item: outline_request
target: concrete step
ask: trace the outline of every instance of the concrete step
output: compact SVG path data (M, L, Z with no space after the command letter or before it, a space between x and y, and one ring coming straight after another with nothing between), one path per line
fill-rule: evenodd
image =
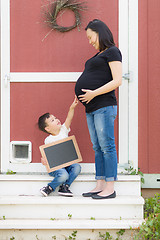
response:
M39 219L48 220L52 219L61 220L66 220L71 218L73 220L89 220L94 219L98 220L115 219L121 220L126 219L133 219L131 220L139 219L143 220L143 207L144 201L142 197L138 196L118 196L114 199L99 200L95 200L91 198L86 198L79 196L73 197L51 196L47 197L35 196L0 196L0 216L2 220L4 215L6 220L12 219Z
M41 195L39 190L44 186L46 186L53 178L48 175L49 174L35 175L26 175L20 174L10 175L0 174L0 188L1 190L0 195L34 195ZM124 195L133 196L140 196L141 194L141 188L140 177L136 175L118 175L118 180L115 184L115 189L118 196L126 196ZM75 196L76 195L80 195L84 192L87 192L94 188L96 183L95 176L92 174L82 174L77 177L77 178L73 183L71 186L71 189ZM57 195L57 190L51 195Z
M89 230L90 229L99 229L97 230L104 229L129 229L132 227L133 229L137 228L142 224L143 220L141 219L137 219L117 220L113 219L101 220L56 220L41 220L35 219L37 220L29 219L19 219L21 220L13 219L5 219L7 220L0 221L0 229L34 229L40 229L44 230L49 229L54 229L58 230L58 229L62 230L63 229L72 229L76 230L83 229Z
M0 220L0 227L1 231L0 236L4 236L9 238L11 234L24 239L35 239L34 234L44 238L42 239L50 239L52 235L56 235L58 239L62 240L66 234L70 235L73 230L78 230L77 240L88 239L87 234L94 234L96 240L100 231L110 229L116 233L117 229L124 229L137 228L143 223L143 210L144 200L141 196L141 185L139 176L125 175L118 175L118 180L115 184L115 188L117 195L116 199L96 200L89 198L85 198L81 196L82 193L89 191L95 187L95 178L93 174L83 174L79 175L70 188L74 192L74 197L66 197L58 196L57 190L48 197L44 197L40 194L39 189L46 185L53 179L47 174L27 174L29 175L20 174L10 175L0 174ZM129 239L125 235L125 239ZM21 234L18 230L21 229Z

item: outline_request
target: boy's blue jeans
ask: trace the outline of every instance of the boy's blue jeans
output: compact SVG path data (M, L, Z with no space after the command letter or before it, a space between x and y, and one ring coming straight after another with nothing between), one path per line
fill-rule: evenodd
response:
M67 167L57 170L48 174L53 177L55 178L48 184L48 185L52 187L53 191L55 191L56 187L57 187L62 184L66 184L70 186L75 179L79 174L81 170L81 166L77 163L73 164Z
M114 121L116 117L117 113L117 106L108 106L99 109L90 113L86 113L88 127L92 144L93 144L93 148L95 152L95 159L96 177L94 177L98 180L103 179L106 181L113 181L117 180L117 155L115 146L114 127Z

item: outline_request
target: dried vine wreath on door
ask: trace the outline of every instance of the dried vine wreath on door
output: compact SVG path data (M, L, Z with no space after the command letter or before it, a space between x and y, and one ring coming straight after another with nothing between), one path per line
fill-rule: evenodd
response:
M44 21L51 29L52 30L56 30L60 32L67 32L77 27L78 27L78 29L81 24L81 15L80 11L85 10L86 10L86 7L82 4L85 4L81 2L77 2L80 0L62 0L50 1L48 0L48 4L42 6L44 11L45 21ZM57 24L57 17L60 13L63 10L70 10L74 12L75 18L75 22L72 26L64 27L66 26L61 26Z

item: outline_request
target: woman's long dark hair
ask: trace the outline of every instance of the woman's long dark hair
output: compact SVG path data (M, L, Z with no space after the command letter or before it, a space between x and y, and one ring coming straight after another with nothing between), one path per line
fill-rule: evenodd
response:
M101 51L105 50L105 49L115 45L112 33L106 24L100 20L96 19L92 20L94 21L90 21L85 29L85 30L90 29L95 32L98 33L99 37L99 50Z

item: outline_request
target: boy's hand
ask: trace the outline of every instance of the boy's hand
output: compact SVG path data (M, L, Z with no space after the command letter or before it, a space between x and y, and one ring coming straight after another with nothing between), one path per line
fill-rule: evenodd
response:
M73 102L70 107L70 109L74 109L78 104L78 100L76 96L75 97L75 98Z
M78 100L76 96L75 96L74 100L69 109L69 110L65 123L66 128L69 129L70 125L71 125L72 119L74 115L74 111L76 106L77 106L78 102Z
M43 158L41 158L41 162L43 165L47 165L47 161Z

